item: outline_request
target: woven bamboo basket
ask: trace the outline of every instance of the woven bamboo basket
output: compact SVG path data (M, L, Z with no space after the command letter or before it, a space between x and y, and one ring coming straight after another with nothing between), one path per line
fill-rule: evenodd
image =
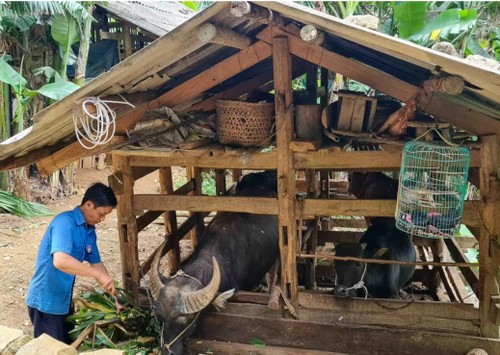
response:
M216 100L215 104L216 110L216 130L219 142L225 144L237 145L246 147L253 146L266 146L270 145L272 136L272 122L274 110L274 103L252 103L243 101L227 100Z

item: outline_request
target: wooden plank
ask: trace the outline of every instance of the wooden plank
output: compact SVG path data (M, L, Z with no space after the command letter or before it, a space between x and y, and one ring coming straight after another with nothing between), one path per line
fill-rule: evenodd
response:
M479 310L475 308L472 304L456 303L447 303L431 301L420 301L416 300L408 304L408 300L394 299L377 299L377 302L368 302L363 298L341 298L318 291L301 291L299 294L299 303L301 307L308 309L318 309L325 312L332 311L338 312L342 311L351 312L356 312L362 314L369 313L383 314L387 316L394 314L411 317L417 316L428 317L436 317L453 320L464 320L477 323L479 319ZM269 294L244 292L239 291L231 298L230 302L251 303L266 305L269 298Z
M325 149L320 149L316 151L304 153L300 152L294 153L295 165L295 169L323 169L349 171L399 171L402 157L402 147L393 145L380 144L382 150L378 151L344 151L337 147ZM470 168L480 167L480 155L479 150L470 150Z
M198 211L225 211L268 214L278 215L278 204L276 198L255 198L232 196L219 196L215 197L211 196L179 196L160 194L136 194L133 199L134 203L134 209L139 210L158 210L162 211L175 210L184 210L193 212ZM304 217L310 218L309 216L319 215L324 216L362 216L385 217L393 217L396 205L396 200L343 200L321 199L305 199L301 204L302 211L296 211L297 214L303 213ZM465 224L475 225L479 225L476 212L466 200L463 220Z
M113 169L115 172L122 172L122 184L123 188L121 193L116 195L118 203L117 208L118 231L120 247L120 251L122 270L122 283L126 289L131 291L137 300L141 277L139 267L138 236L137 221L135 217L133 203L133 188L134 182L132 176L132 169L128 162L128 157L114 157L113 162Z
M342 97L341 102L339 117L337 127L337 129L346 130L350 130L351 128L351 120L353 116L354 109L356 101L357 100L349 97Z
M406 314L399 314L397 309L387 310L384 313L380 312L359 312L356 310L350 311L346 309L338 310L329 309L326 313L324 309L306 308L301 308L300 320L304 322L312 322L325 324L334 323L341 325L369 325L420 331L428 331L452 333L456 334L479 335L479 329L477 325L473 324L473 320L463 320L444 318L439 317L440 312L432 315L415 312L410 315ZM267 307L263 305L228 303L224 311L225 314L229 314L242 315L263 318L280 318L280 314L272 311ZM412 300L407 300L406 302L397 306L404 308L413 304ZM414 307L414 311L416 311L418 307Z
M456 240L456 237L452 239L445 239L444 242L446 245L452 259L458 262L467 262L469 261L465 255L465 254L461 249ZM471 286L472 290L475 290L478 284L479 280L479 275L477 271L473 269L467 268L460 268L460 270L469 285Z
M186 347L189 354L206 354L210 353L220 355L248 354L269 355L344 355L339 353L327 351L321 351L301 349L297 349L286 347L265 346L261 348L253 345L201 339L194 338L188 341Z
M273 215L278 215L278 204L275 198L231 196L181 196L161 194L136 194L133 199L135 210L158 210L162 211L179 210L194 212L229 211Z
M240 148L229 148L218 145L210 145L199 149L195 149L187 151L167 150L156 150L152 149L137 151L133 150L115 150L111 152L115 155L130 156L130 165L135 166L159 167L168 166L184 166L188 165L203 168L231 169L266 170L276 169L277 154L275 150L268 152L261 152L262 149L250 148L246 149Z
M306 216L315 215L321 215L325 216L332 215L353 216L388 217L394 217L396 206L396 200L343 200L321 199L305 199L301 205L303 210L296 213L302 213ZM465 204L463 218L463 223L476 226L481 224L471 201L466 201Z
M147 212L137 218L137 231L140 232L143 230L162 215L164 211L147 211Z
M126 137L117 135L113 137L107 145L102 146L98 146L92 149L85 149L78 141L65 146L65 147L55 152L49 156L39 160L36 163L37 168L42 176L47 176L56 171L63 168L69 164L82 157L89 156L88 158L91 159L91 156L99 154L110 150L122 144L127 141Z
M446 303L430 301L414 301L406 307L401 307L408 304L408 300L390 299L378 299L377 303L371 302L367 302L362 298L340 298L332 295L309 292L301 292L299 298L301 306L307 308L315 308L324 310L357 312L362 314L364 313L397 314L411 317L420 315L424 317L438 317L447 319L466 320L477 322L479 319L479 310L474 308L472 304L454 303Z
M424 331L386 328L382 327L339 324L331 324L284 319L272 319L261 317L227 314L203 313L200 317L195 337L214 340L221 340L240 343L245 343L251 338L257 338L271 346L285 346L306 349L329 351L333 349L337 352L363 354L394 354L401 355L406 354L461 355L473 348L481 348L492 354L500 352L500 341L493 339L487 339L465 335L461 335Z
M292 54L332 71L337 72L356 80L388 95L405 102L415 95L420 88L367 65L327 50L315 44L309 44L296 37L276 27L272 27L272 33L263 31L256 36L260 39L269 43L275 35L288 36L290 43L290 49ZM428 102L422 102L422 108L427 112L466 130L480 135L496 133L500 133L500 126L495 118L487 115L447 101L438 95L432 95Z
M293 112L291 108L293 104L292 83L292 70L288 39L276 37L272 39L273 68L275 95L276 133L276 141L279 159L277 163L278 185L278 199L279 243L281 266L281 288L287 298L290 298L293 307L298 311L298 280L296 263L297 245L297 233L295 203L295 172L293 162L293 153L289 148L294 132Z
M365 115L365 111L367 108L367 100L361 97L354 101L354 104L352 116L350 128L350 130L354 132L358 132L362 131Z
M157 168L143 167L132 167L132 174L134 181L136 181L149 174L156 170L157 170ZM111 159L112 161L112 156Z

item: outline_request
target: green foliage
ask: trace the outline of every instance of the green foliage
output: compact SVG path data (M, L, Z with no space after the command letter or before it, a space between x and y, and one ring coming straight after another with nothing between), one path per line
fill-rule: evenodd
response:
M66 79L66 69L68 64L74 64L69 61L70 57L75 57L71 47L71 45L79 41L79 34L78 25L77 21L73 18L68 16L59 15L55 15L51 28L51 34L53 38L57 43L59 45L59 49L63 62L61 66L61 76Z
M46 206L36 203L26 201L15 196L8 192L0 190L0 213L6 213L26 218L40 217L45 216L49 216L53 215L53 212L49 210Z
M52 99L61 99L80 87L70 82L63 81L54 83L46 84L37 90L33 90L26 88L27 82L21 74L16 72L3 58L0 58L0 81L11 85L17 100L19 104L16 109L15 117L15 121L19 123L23 123L24 113L28 105L37 94L43 95Z
M194 10L194 11L198 11L198 7L197 2L193 1L181 1L182 4L188 8Z
M421 30L407 37L407 39L417 42L422 43L439 39L450 39L449 36L456 36L463 32L466 32L470 30L475 26L477 19L477 11L474 9L465 10L453 9L443 11L436 19L435 19L426 24Z
M133 307L133 299L131 295L122 289L116 287L118 295L117 298L125 308L121 313L116 313L114 300L111 296L100 289L96 289L82 294L74 298L74 303L78 310L72 315L68 317L68 321L74 323L76 327L69 333L73 340L77 338L83 332L90 327L94 327L94 323L99 322L111 321L98 327L103 331L96 331L94 344L89 340L85 340L79 350L83 351L95 347L104 347L124 350L126 354L149 353L158 347L157 335L159 331L159 325L149 310L145 310ZM142 336L135 336L138 332Z
M216 196L216 191L215 180L214 178L215 174L213 170L212 170L208 173L202 172L202 194L212 196Z
M266 347L266 343L265 343L261 340L257 338L251 338L249 342L249 343L257 348L262 349L264 349Z
M491 48L495 58L498 61L500 61L500 29L498 28L494 28L490 34L490 36Z
M415 1L409 2L403 1L405 2L400 2L394 5L394 21L399 33L400 38L408 38L413 34L417 33L423 29L425 23L425 19L427 11L427 6L426 2L419 1Z

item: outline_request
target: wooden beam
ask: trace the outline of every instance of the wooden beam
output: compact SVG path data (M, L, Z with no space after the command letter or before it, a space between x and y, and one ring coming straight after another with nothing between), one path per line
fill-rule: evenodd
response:
M56 171L63 168L69 164L77 160L82 157L96 155L110 150L117 146L121 145L128 140L123 136L114 136L108 144L98 146L92 149L86 149L77 141L70 144L66 143L64 147L50 155L39 160L36 163L37 168L42 176L47 176ZM35 162L37 159L33 159Z
M194 212L228 211L272 215L278 215L278 208L276 199L274 198L231 196L181 196L161 194L136 194L133 199L135 210L158 210L162 211L179 210Z
M451 239L445 239L444 242L447 247L451 257L454 261L461 262L467 262L468 260L455 238ZM469 268L459 268L465 279L470 286L475 291L479 282L479 276L478 272L473 269Z
M471 348L482 348L488 353L494 354L500 352L500 341L496 339L487 339L466 335L459 335L421 330L409 330L397 328L391 328L333 323L312 322L297 320L217 313L201 313L197 330L194 336L198 338L240 343L247 343L249 338L257 338L268 345L327 351L334 350L343 353L352 353L354 349L359 354L375 354L402 355L409 354L460 355L467 353Z
M245 49L249 47L251 43L251 39L248 37L240 34L229 29L215 26L209 23L204 23L198 30L197 34L201 41L204 41L217 44L224 46L232 47L241 49Z
M364 312L359 312L355 309L331 310L325 311L324 309L310 308L304 308L301 308L301 321L306 322L314 322L324 324L332 323L341 324L346 326L353 325L365 326L366 325L386 327L390 329L402 329L418 331L428 331L445 332L457 334L478 335L479 331L478 326L469 320L459 320L439 317L439 314L429 315L424 316L415 312L411 315L399 314L396 309L391 313L388 312L384 313L376 312L372 313ZM279 314L270 310L263 305L253 304L242 304L229 302L224 310L224 314L230 314L256 317L266 319L279 319ZM407 305L412 304L411 301L405 301ZM404 307L405 304L394 306Z
M149 168L151 167L132 167L132 174L134 181L136 181L149 174L158 169L155 167ZM111 160L112 162L112 157Z
M404 316L414 317L419 315L425 317L436 317L448 319L465 320L471 321L475 323L479 320L479 310L474 308L473 304L453 303L448 303L429 301L420 301L416 300L409 304L407 300L397 299L378 299L377 303L371 302L367 302L362 298L341 298L331 295L312 292L301 292L299 295L299 300L302 307L307 308L321 309L325 311L341 311L343 310L357 312L362 314L371 313L378 313L388 315L395 313ZM408 307L401 307L406 305Z
M205 91L217 85L267 58L271 56L271 46L261 41L259 41L249 47L218 63L210 68L190 79L178 85L164 94L146 104L137 107L133 110L121 117L117 122L116 132L119 134L129 129L138 121L142 119L145 112L149 109L155 109L163 106L174 107L197 97Z
M178 151L166 149L162 150L115 150L111 152L117 155L130 157L130 165L135 166L159 167L166 166L196 166L202 168L264 170L276 169L277 154L275 150L268 152L261 152L262 149L252 148L247 149L229 148L218 145L206 146L201 149L195 149L187 151Z
M198 354L202 354L211 353L219 355L248 354L254 354L285 355L342 355L342 354L329 351L320 351L297 349L286 347L265 346L263 350L257 350L257 346L253 345L237 343L230 343L223 341L217 341L193 338L195 339L190 338L186 345L187 353Z
M263 71L255 76L241 82L237 85L217 94L214 95L198 103L197 103L186 109L186 111L197 111L195 110L211 111L215 109L215 99L235 99L251 91L256 89L272 80L272 72L267 70Z
M396 200L344 200L322 199L304 199L301 205L302 211L297 211L298 214L302 213L305 216L317 215L330 216L336 215L359 216L382 217L393 217L396 209ZM480 225L475 208L471 201L466 201L463 216L463 224Z
M293 115L292 72L291 59L287 37L277 37L272 39L273 68L275 95L276 129L276 141L279 159L277 163L278 185L278 209L279 231L279 243L281 266L281 287L286 297L291 299L293 308L298 311L298 280L296 263L297 245L297 221L295 207L296 200L295 195L295 172L293 162L293 153L289 147L294 135Z
M490 300L492 296L499 293L499 286L495 277L499 271L500 258L495 256L491 247L491 241L497 242L500 236L500 136L496 135L481 137L480 193L485 206L482 212L482 220L479 243L479 261L481 265L479 276L479 282L478 297L480 301L481 327L481 335L488 337L497 338L500 336L500 331L493 318L494 309L492 309Z
M402 153L402 147L393 145L382 144L380 151L344 151L339 148L320 149L316 151L303 153L299 152L294 153L295 169L322 169L348 171L399 171L401 165ZM470 150L470 167L479 167L480 163L480 155L479 150Z
M177 218L176 211L167 211L163 213L163 218L165 235L168 235L168 241L170 248L168 262L168 268L171 273L176 273L181 264L179 240L177 230ZM163 167L159 169L160 193L167 194L174 194L174 188L173 184L172 171L171 167ZM187 183L177 190L177 195L185 195L194 189L194 182L189 179Z
M367 65L350 59L331 51L326 50L320 46L306 43L302 39L280 29L276 27L271 27L272 33L263 31L256 36L261 40L270 43L275 36L288 36L290 43L290 49L292 54L332 71L339 73L356 80L388 95L405 102L414 96L419 90L418 86L413 85ZM500 126L495 118L477 111L473 111L463 106L448 101L439 95L432 95L428 101L421 101L421 108L427 112L466 130L480 135L496 133L500 134Z
M121 172L122 184L122 192L116 194L118 203L117 207L118 233L119 237L123 284L125 289L130 290L136 299L138 299L138 295L141 277L139 267L138 236L137 221L135 217L133 203L133 188L134 182L132 176L132 169L128 162L128 157L114 157L113 162L113 169L115 173Z

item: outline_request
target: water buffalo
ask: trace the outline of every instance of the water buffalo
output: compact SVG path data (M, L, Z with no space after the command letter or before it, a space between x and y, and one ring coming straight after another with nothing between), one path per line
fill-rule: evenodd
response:
M412 277L415 267L407 265L387 264L377 264L335 260L336 282L334 294L341 297L365 296L363 288L354 286L362 281L369 295L376 298L399 298L398 290ZM405 233L396 228L394 220L384 219L373 219L371 225L364 234L359 243L339 243L336 247L336 256L350 256L371 259L393 260L411 262L416 262L416 254L414 245L409 236Z
M261 186L273 191L277 192L277 172L273 170L268 171L253 173L245 174L238 183L236 187L236 191L239 191L247 189L252 186Z
M262 280L268 271L275 265L279 258L278 237L278 223L277 216L229 212L224 212L216 215L205 230L195 251L182 267L182 272L166 277L159 273L161 251L156 252L150 277L151 292L155 302L155 313L162 325L162 354L180 354L184 351L182 341L193 332L199 313L212 302L220 306L233 294L234 290L253 290ZM253 186L238 192L234 196L248 196L275 197L276 193L260 186ZM218 291L223 293L216 298Z
M392 178L381 172L354 172L349 174L349 192L360 199L396 199L398 191L398 180Z

